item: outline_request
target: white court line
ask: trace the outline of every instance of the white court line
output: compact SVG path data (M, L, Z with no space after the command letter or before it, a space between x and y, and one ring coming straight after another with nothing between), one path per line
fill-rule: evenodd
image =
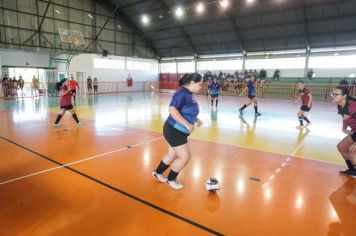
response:
M129 149L129 147L125 147L123 148L122 148L111 151L101 154L90 157L77 161L66 164L59 166L51 168L41 171L30 174L12 179L5 181L0 183L0 185L2 185L13 182L23 179L38 175L52 171L62 168L74 165L80 163L90 160L100 157L108 155L114 153L119 152L124 150ZM153 142L158 140L163 139L163 137L159 137L161 138L158 138L142 142L129 146L131 147L135 147L144 144Z
M264 188L268 187L267 186L277 175L292 159L293 158L289 157L287 158L286 158L284 162L280 165L281 166L277 168L272 175L268 177L267 181L265 181L261 187ZM290 155L290 156L294 156L296 153L300 148L302 144L302 143L300 144L294 149Z

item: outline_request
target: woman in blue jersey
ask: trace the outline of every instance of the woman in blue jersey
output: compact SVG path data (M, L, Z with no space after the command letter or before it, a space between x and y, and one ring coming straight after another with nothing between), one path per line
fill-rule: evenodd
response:
M190 150L188 143L187 138L194 129L194 123L198 126L202 126L202 121L197 117L199 113L199 107L192 93L198 93L202 86L202 77L197 73L193 73L191 74L185 74L179 82L182 87L174 94L169 107L169 116L166 121L163 128L163 134L169 145L167 154L162 159L160 163L152 174L158 181L168 183L172 188L177 189L183 188L182 184L176 181L176 179L179 173L187 164L191 157ZM170 166L170 170L167 179L163 174Z
M256 92L257 80L255 75L252 75L250 80L247 83L247 88L246 86L247 91L247 95L249 99L250 100L239 109L240 115L244 114L243 113L243 110L247 107L252 103L254 104L255 114L256 116L260 116L261 115L258 111L257 105Z
M218 82L216 78L214 78L213 84L209 85L208 90L210 92L211 96L211 105L212 107L214 103L214 99L215 99L216 105L215 105L217 108L218 104L218 100L219 92L221 91L221 87L219 82Z

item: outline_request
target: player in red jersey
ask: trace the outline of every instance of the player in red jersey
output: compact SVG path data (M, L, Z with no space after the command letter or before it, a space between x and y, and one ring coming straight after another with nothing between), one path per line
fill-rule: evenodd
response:
M348 167L348 169L344 171L340 171L340 173L350 175L356 178L356 167L355 169L356 161L356 99L349 96L349 91L347 87L343 86L339 86L334 89L331 95L334 103L336 103L338 108L338 114L342 115L343 121L343 125L342 130L347 136L343 140L338 143L337 147L340 153L344 159Z
M69 85L69 81L68 79L64 79L56 86L60 87L60 112L57 117L55 122L54 122L53 126L58 128L59 126L60 128L59 123L61 119L67 110L69 110L72 114L73 119L76 121L78 127L79 126L82 124L79 120L73 107L71 100L72 96L72 92Z
M302 102L302 106L301 106L299 111L298 111L297 115L299 119L300 125L295 128L298 128L299 129L304 127L303 122L304 119L307 123L305 126L307 126L311 124L310 120L305 116L304 117L304 112L308 112L311 110L312 106L312 96L310 92L306 87L305 89L305 83L304 85L303 81L299 81L298 84L298 90L300 97L294 102L297 103L300 99Z
M72 73L71 78L69 81L69 86L72 93L74 100L74 104L76 101L76 96L77 88L79 89L78 83L77 82L74 78L73 74Z

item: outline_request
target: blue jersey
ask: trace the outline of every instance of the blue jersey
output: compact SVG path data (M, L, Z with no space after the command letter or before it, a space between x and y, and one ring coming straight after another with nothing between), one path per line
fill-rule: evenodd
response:
M187 89L183 87L177 91L173 96L170 105L171 106L175 107L180 113L189 123L194 125L196 121L197 117L199 113L199 107L197 103L194 98L193 94ZM167 122L175 128L180 131L187 134L190 134L189 130L182 124L177 121L170 115L167 119Z
M250 80L250 81L247 82L248 94L248 96L255 96L256 94L256 87L255 89L256 84Z
M217 81L217 83L212 83L209 87L210 92L211 90L211 94L219 94L220 89L220 85Z

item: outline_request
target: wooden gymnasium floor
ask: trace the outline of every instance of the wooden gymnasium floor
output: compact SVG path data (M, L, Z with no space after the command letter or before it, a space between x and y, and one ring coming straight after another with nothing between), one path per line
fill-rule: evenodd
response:
M166 117L171 94L149 93L80 97L77 108L78 114L85 126L76 128L69 114L62 119L62 129L53 129L52 124L58 110L58 98L34 98L0 102L0 235L195 235L314 235L356 235L356 179L337 174L345 168L335 146L342 137L340 119L333 104L315 102L309 116L313 123L308 130L299 131L294 128L298 123L296 113L299 107L286 100L258 99L262 116L255 119L252 107L247 108L243 118L239 118L236 109L244 103L246 98L220 97L219 109L211 109L209 98L198 95L204 126L196 129L189 142L192 150L192 160L178 178L186 186L179 192L151 178L151 173L165 153L167 145L161 134L162 124ZM204 183L208 177L217 177L222 183L221 191L216 194L210 194L205 190Z

